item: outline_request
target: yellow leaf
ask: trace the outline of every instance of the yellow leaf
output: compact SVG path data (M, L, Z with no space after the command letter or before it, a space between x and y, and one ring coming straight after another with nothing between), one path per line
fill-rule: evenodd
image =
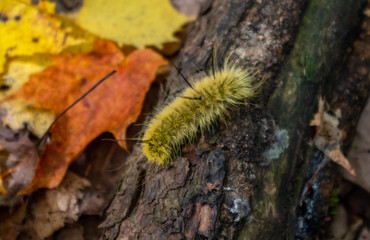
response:
M48 66L54 63L52 62L54 61L44 56L41 58L36 57L32 58L30 57L23 60L19 59L15 59L11 61L9 61L8 66L8 70L6 74L1 79L1 85L3 89L0 92L0 100L3 100L7 96L11 94L20 88L28 81L31 74L40 72Z
M27 124L28 129L37 136L42 137L49 127L55 118L55 115L50 111L43 109L37 108L26 102L21 100L11 100L1 104L1 109L6 111L6 115L2 117L3 124L9 127L14 130L18 130L24 128L24 125Z
M54 3L44 1L40 2L40 8L23 2L12 0L0 0L0 73L7 69L5 64L10 57L29 56L41 53L51 53L55 54L72 47L78 47L87 51L92 48L93 37L89 35L76 32L67 23L47 13L54 9ZM44 10L45 12L41 11L40 9Z
M54 114L48 110L37 108L24 101L18 100L10 100L12 101L1 102L1 110L7 112L3 116L2 120L4 125L6 125L15 130L22 129L25 123L27 123L29 130L39 137L41 137L46 131L54 119ZM53 63L52 59L43 56L41 57L30 57L23 60L17 59L10 61L7 73L3 77L1 85L7 87L7 89L0 91L0 101L4 100L8 96L12 94L22 87L25 83L29 81L29 78L32 74L40 72Z
M89 31L101 37L113 40L120 45L132 45L142 49L145 46L155 46L160 47L164 43L177 41L173 35L179 28L191 19L179 13L173 8L168 0L113 0L109 1L103 0L85 0L80 11L77 14L66 16L75 20L76 24Z

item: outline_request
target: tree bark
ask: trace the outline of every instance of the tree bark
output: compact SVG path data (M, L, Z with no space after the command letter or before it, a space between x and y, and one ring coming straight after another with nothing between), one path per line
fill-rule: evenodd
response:
M338 166L331 164L320 167L327 158L322 151L315 148L311 143L314 131L309 125L317 109L319 96L323 96L332 108L341 110L340 128L348 134L343 140L342 149L348 150L357 121L366 100L369 88L368 73L353 75L359 67L366 66L365 60L358 60L358 56L348 54L359 29L361 0L336 1L274 0L269 1L217 0L205 2L200 17L189 26L189 35L176 63L186 77L198 71L208 71L213 49L217 50L217 62L221 63L228 53L232 53L231 61L238 59L243 67L256 71L256 80L266 79L257 98L229 113L231 117L194 142L184 146L181 156L174 157L172 166L165 169L153 169L142 159L140 145L136 146L127 163L127 170L114 198L106 211L107 218L101 225L105 230L103 239L313 239L321 236L322 221L327 215L327 210ZM170 96L187 86L174 70L168 79L167 86ZM164 93L160 106L166 103Z

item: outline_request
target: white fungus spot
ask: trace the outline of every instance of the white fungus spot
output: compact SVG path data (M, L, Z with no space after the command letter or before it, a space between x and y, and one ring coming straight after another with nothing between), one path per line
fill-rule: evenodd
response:
M269 164L271 160L276 159L278 159L280 156L288 146L289 144L289 136L287 130L283 129L281 129L283 130L277 129L275 131L275 141L270 148L266 150L263 154L265 160L261 165L265 166Z
M233 201L233 206L230 210L231 213L236 214L235 222L239 222L239 221L247 216L251 212L249 204L247 200L243 200L239 198L238 198Z

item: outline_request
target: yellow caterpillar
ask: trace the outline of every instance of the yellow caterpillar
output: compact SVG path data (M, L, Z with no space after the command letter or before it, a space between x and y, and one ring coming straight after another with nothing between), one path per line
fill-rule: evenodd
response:
M167 165L171 160L172 156L178 152L182 145L196 138L199 131L202 133L211 128L212 124L219 120L224 118L227 112L238 104L242 104L244 100L256 96L256 91L263 81L253 85L250 72L235 64L230 64L227 59L221 69L214 69L213 74L199 74L189 80L195 84L193 86L189 85L183 92L154 116L149 123L145 131L142 139L143 153L149 161L161 166Z

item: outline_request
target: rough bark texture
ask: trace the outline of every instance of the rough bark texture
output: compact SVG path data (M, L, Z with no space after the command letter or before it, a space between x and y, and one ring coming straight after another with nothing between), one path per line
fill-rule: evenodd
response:
M136 147L127 164L127 171L117 192L106 212L108 216L101 226L105 228L104 239L313 239L321 234L319 230L327 212L331 189L334 182L333 165L322 167L314 181L315 187L308 183L326 157L309 143L314 131L309 125L317 108L318 96L324 96L331 107L342 111L341 128L348 133L343 148L348 148L354 128L368 93L367 72L356 74L356 67L367 64L351 59L347 69L345 64L359 24L361 1L356 0L336 1L273 0L269 1L217 0L205 2L201 16L191 25L188 38L179 56L177 63L185 76L200 71L207 71L213 47L217 49L217 57L220 63L228 52L233 52L232 60L238 58L246 68L257 70L256 79L266 78L259 97L251 104L247 104L230 113L229 120L214 127L214 131L199 137L198 142L184 146L182 155L174 158L172 166L166 169L155 169L145 164L145 160L140 157L140 146ZM170 96L186 86L174 71L170 76L167 84Z

